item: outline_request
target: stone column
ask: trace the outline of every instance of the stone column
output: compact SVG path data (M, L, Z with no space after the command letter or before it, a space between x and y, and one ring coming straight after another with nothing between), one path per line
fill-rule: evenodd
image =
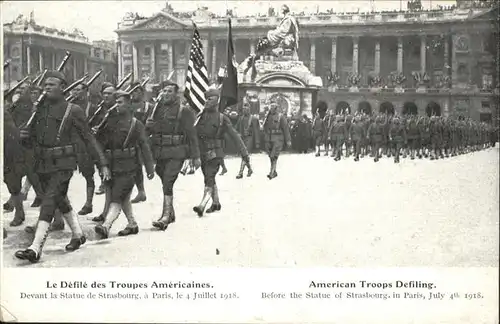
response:
M135 43L133 43L133 49L132 54L133 58L133 75L132 82L134 82L134 80L138 80L140 79L139 72L138 55L138 51L137 47Z
M255 53L256 49L256 47L255 40L251 39L249 40L250 46L250 53L253 54Z
M375 74L380 75L380 40L378 39L376 39L375 47L375 51L374 66Z
M214 39L212 42L212 76L215 78L218 72L217 69L217 40Z
M118 71L118 80L121 80L123 75L123 58L122 43L119 41L117 45L117 49ZM87 62L86 60L85 67L85 71L87 71Z
M426 35L421 35L420 56L420 63L421 73L427 72L426 71Z
M168 44L168 61L169 75L175 69L174 64L174 46L173 41L169 41Z
M352 72L357 74L359 70L359 37L355 36L357 37L353 37L353 48L352 67Z
M331 40L332 44L331 45L332 52L331 57L331 69L332 73L338 72L337 71L337 38L335 35Z
M44 61L43 52L43 48L40 48L39 53L39 70L42 71L43 71L44 67Z
M446 75L444 76L449 75L449 48L448 35L445 35L444 40L443 48L444 52L444 63L443 70L444 68L443 74Z
M397 54L397 72L399 73L403 73L403 39L402 37L398 37Z
M27 73L28 75L31 74L31 46L29 45L28 44L26 48L26 52L27 60L26 58L27 69Z
M316 39L314 38L310 38L310 65L309 63L310 72L316 75Z
M151 64L150 71L150 83L156 83L156 64L155 55L156 45L154 41L151 45L151 49L150 64Z

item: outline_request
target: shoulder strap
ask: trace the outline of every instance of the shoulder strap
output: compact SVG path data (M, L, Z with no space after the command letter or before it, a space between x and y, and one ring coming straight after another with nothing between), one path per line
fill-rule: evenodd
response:
M59 141L61 137L65 127L67 123L67 121L71 113L71 112L73 105L72 103L68 103L66 108L65 113L61 122L60 126L58 130L57 137L56 136L57 141Z
M126 148L130 140L132 134L134 130L137 120L135 117L133 119L132 117L131 125L126 138L123 144L123 148Z
M251 129L252 121L252 117L254 116L250 115L249 114L249 118L247 127L246 132L247 132Z
M150 103L147 101L145 101L144 110L145 115L147 115L149 111L150 107Z
M223 124L224 120L224 116L223 114L219 112L219 123L216 133L216 138L219 138L220 136L221 131Z
M179 126L182 113L183 107L179 106L178 114L177 114L174 130L174 135L176 135L178 131L178 128Z

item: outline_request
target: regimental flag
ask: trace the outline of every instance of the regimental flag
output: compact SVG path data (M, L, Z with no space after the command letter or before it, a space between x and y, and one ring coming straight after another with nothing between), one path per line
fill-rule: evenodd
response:
M229 18L228 40L227 43L227 61L225 75L223 79L222 83L219 106L219 111L223 111L227 107L238 103L238 89L237 68L237 64L235 59L233 42L232 38L231 19Z
M184 96L189 103L191 107L199 113L203 110L205 103L205 93L209 87L208 74L204 59L203 48L199 32L196 25L193 22L194 28L193 38L191 46L189 62L184 92Z

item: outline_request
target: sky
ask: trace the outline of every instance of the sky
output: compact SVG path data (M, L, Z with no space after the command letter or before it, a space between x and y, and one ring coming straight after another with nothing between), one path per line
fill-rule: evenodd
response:
M126 12L136 12L143 16L151 16L165 7L166 1L43 1L19 1L0 1L0 12L2 23L12 22L18 15L22 14L27 18L33 10L36 24L71 31L76 28L82 31L91 41L103 39L111 40L118 38L114 31ZM202 6L208 7L210 11L224 15L226 8L231 9L238 14L247 15L261 13L266 13L269 5L278 9L282 3L288 4L292 12L316 12L318 6L321 12L331 8L338 12L346 11L370 11L370 0L310 1L260 1L256 0L234 1L168 1L176 11L193 11ZM408 0L374 0L375 10L388 10L399 9L401 4L404 10ZM421 0L425 9L435 8L439 5L450 6L457 2L454 0Z

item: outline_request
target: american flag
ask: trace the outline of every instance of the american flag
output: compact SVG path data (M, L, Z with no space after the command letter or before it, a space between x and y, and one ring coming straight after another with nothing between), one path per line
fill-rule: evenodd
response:
M204 59L203 49L200 36L196 25L194 25L194 30L190 54L189 64L187 74L185 86L184 96L189 103L191 107L199 112L203 110L205 103L205 93L209 87L208 74Z

